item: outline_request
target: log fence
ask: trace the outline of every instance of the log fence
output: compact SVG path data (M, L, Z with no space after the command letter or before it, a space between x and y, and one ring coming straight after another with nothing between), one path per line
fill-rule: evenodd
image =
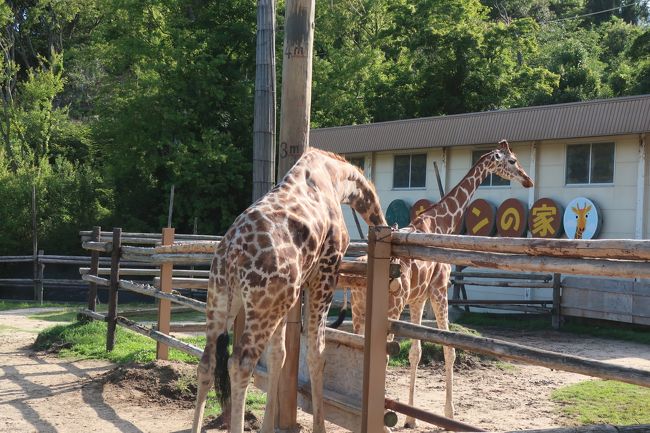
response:
M368 262L346 259L340 267L346 278L364 279L368 282L365 338L333 330L326 331L326 372L329 389L324 390L326 412L333 422L355 431L369 432L380 431L386 423L394 422L395 416L385 410L413 414L425 421L448 427L454 423L442 417L392 400L385 396L386 355L397 353L396 343L386 344L386 336L390 333L403 338L415 338L518 361L646 386L650 386L650 372L541 350L502 341L470 336L387 320L388 282L397 272L390 259L402 253L420 259L436 260L444 252L447 262L466 264L466 256L482 249L482 243L454 237L449 241L453 248L445 246L445 238L421 238L412 234L405 240L388 228L371 228L368 246ZM164 359L169 346L194 356L201 356L201 349L170 336L170 332L190 332L202 329L205 323L175 324L170 321L171 311L159 308L162 302L205 313L206 303L177 292L181 288L207 289L208 269L175 269L175 267L209 266L216 243L214 239L177 239L170 228L164 236L127 235L116 229L107 233L96 230L94 238L109 239L111 248L100 248L91 240L84 241L94 259L90 267L81 267L80 272L84 280L99 287L108 287L111 292L108 315L101 314L89 308L81 312L87 317L108 322L107 349L114 347L114 330L118 325L153 339L158 343L157 358ZM621 260L622 251L608 251L608 258L591 255L588 260L575 257L578 253L569 254L569 258L541 255L533 243L519 252L489 252L492 261L472 261L470 266L512 271L516 273L472 271L456 273L451 277L466 284L485 281L485 286L492 285L491 281L508 281L513 289L532 286L548 288L559 287L559 271L565 272L569 265L560 261L581 260L581 266L572 271L582 273L591 269L603 270L603 262L624 263L633 268L650 267L642 254L635 255L633 260ZM127 313L118 311L118 294L122 289L159 299L158 325L146 326L125 317ZM304 379L307 367L302 354L299 368L302 374L296 388L302 402L308 402L310 392L308 384ZM263 359L256 370L256 384L264 389L267 376ZM549 274L527 274L524 269L533 268L540 261L546 263ZM549 300L520 302L531 308L538 304L559 302L555 298ZM611 276L628 275L624 267L612 266ZM111 254L111 266L100 265L100 254ZM349 374L362 363L364 367L361 375ZM463 426L464 431L481 431L479 427ZM131 277L147 278L147 282L126 280ZM156 243L141 244L142 239L155 239ZM572 246L564 242L562 246L564 253ZM126 259L130 267L121 267ZM639 245L642 252L646 245ZM297 350L303 351L304 343Z
M369 235L368 292L366 308L367 312L365 334L362 433L379 431L383 427L386 402L380 401L385 395L385 377L386 369L384 345L377 343L391 334L400 337L428 341L497 357L541 366L650 387L650 371L620 366L600 361L533 348L503 341L429 328L399 321L386 320L389 285L387 266L392 257L409 257L421 260L438 261L465 266L521 272L540 271L553 273L550 279L544 276L543 281L553 287L559 287L559 273L613 277L650 277L650 241L604 240L595 242L578 240L541 241L537 239L498 239L452 235L406 234L392 231L387 227L372 227ZM410 407L406 409L411 415L419 411ZM629 431L644 431L632 426ZM554 314L553 323L558 319ZM419 418L424 420L422 413Z

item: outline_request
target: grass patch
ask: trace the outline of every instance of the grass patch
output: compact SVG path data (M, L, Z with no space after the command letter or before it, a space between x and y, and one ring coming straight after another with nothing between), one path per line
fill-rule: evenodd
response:
M97 321L90 322L76 322L69 324L55 326L42 331L38 336L34 345L35 350L56 350L61 356L82 359L103 359L117 363L135 362L144 363L155 360L156 354L156 341L118 326L116 330L116 340L114 349L110 352L105 351L106 331L106 323ZM170 347L169 359L191 363L197 363L198 359ZM205 346L205 337L193 337L182 340L202 348Z
M505 315L484 313L465 313L455 321L459 324L467 326L492 327L532 331L547 330L552 329L550 316L509 314Z
M573 420L580 424L599 424L603 423L621 425L641 424L650 423L650 389L630 384L613 381L592 380L560 388L552 393L551 398L562 405L562 411Z
M626 328L622 327L618 324L604 324L604 322L592 323L570 323L563 325L562 330L563 331L584 335L589 335L597 337L628 341L650 345L650 333L648 328L644 329L634 328Z
M0 299L0 311L4 311L17 309L34 308L45 308L58 307L62 308L71 307L76 307L78 308L85 304L80 303L58 302L43 302L42 304L37 301L15 300L6 300Z
M444 361L444 357L443 346L439 344L427 342L421 342L422 352L420 363L419 365L429 365L435 362L440 362ZM405 367L409 366L409 351L411 347L411 339L400 341L400 352L398 356L390 357L389 362L389 366L394 366ZM450 326L450 330L470 335L478 336L482 335L478 331L453 323ZM480 355L474 355L462 350L456 349L456 365L464 363L470 357L480 357Z
M465 313L455 321L463 325L473 327L487 327L525 331L543 331L553 330L550 316L546 315L494 314L470 313ZM566 323L560 328L560 332L565 332L582 335L589 335L597 337L635 342L650 345L650 333L647 328L641 329L613 322L591 320L587 321L581 321L568 319L568 323Z

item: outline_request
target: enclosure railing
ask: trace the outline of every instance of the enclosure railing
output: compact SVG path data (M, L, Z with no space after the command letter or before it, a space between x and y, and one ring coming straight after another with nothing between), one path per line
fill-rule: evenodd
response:
M382 417L385 401L386 354L384 341L389 333L399 336L433 342L495 356L568 371L650 387L650 371L619 366L599 361L537 349L497 340L465 335L454 332L433 329L388 319L389 278L388 267L392 257L406 257L421 260L445 262L464 266L525 272L542 272L598 275L607 277L650 278L650 241L612 240L593 241L489 238L464 236L393 232L389 227L372 227L369 234L368 253L368 284L366 308L362 426L362 433L381 431L384 422Z

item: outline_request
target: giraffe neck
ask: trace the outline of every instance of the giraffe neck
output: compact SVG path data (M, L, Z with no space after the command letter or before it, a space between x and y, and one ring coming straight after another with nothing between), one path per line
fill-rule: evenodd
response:
M489 173L490 154L484 156L477 162L463 179L436 204L418 216L411 225L417 230L429 233L438 233L447 234L452 233L460 222L463 214L465 210L468 206L474 193Z
M577 227L576 230L575 234L574 239L581 239L583 238L583 234L585 229L584 227Z

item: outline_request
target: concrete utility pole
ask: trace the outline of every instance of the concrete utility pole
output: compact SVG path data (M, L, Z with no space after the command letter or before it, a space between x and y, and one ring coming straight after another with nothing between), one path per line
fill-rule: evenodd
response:
M253 158L253 187L252 202L256 201L272 188L275 183L275 158L276 148L275 144L276 124L276 88L275 43L275 0L258 0L257 23L256 67Z
M309 146L309 131L311 100L312 60L314 25L315 0L287 0L285 14L285 36L283 52L282 93L280 135L278 179L282 178ZM301 320L301 298L290 311L287 323L286 344L287 357L281 375L278 394L281 403L277 419L278 428L285 431L296 428L297 404L298 365L300 346Z

